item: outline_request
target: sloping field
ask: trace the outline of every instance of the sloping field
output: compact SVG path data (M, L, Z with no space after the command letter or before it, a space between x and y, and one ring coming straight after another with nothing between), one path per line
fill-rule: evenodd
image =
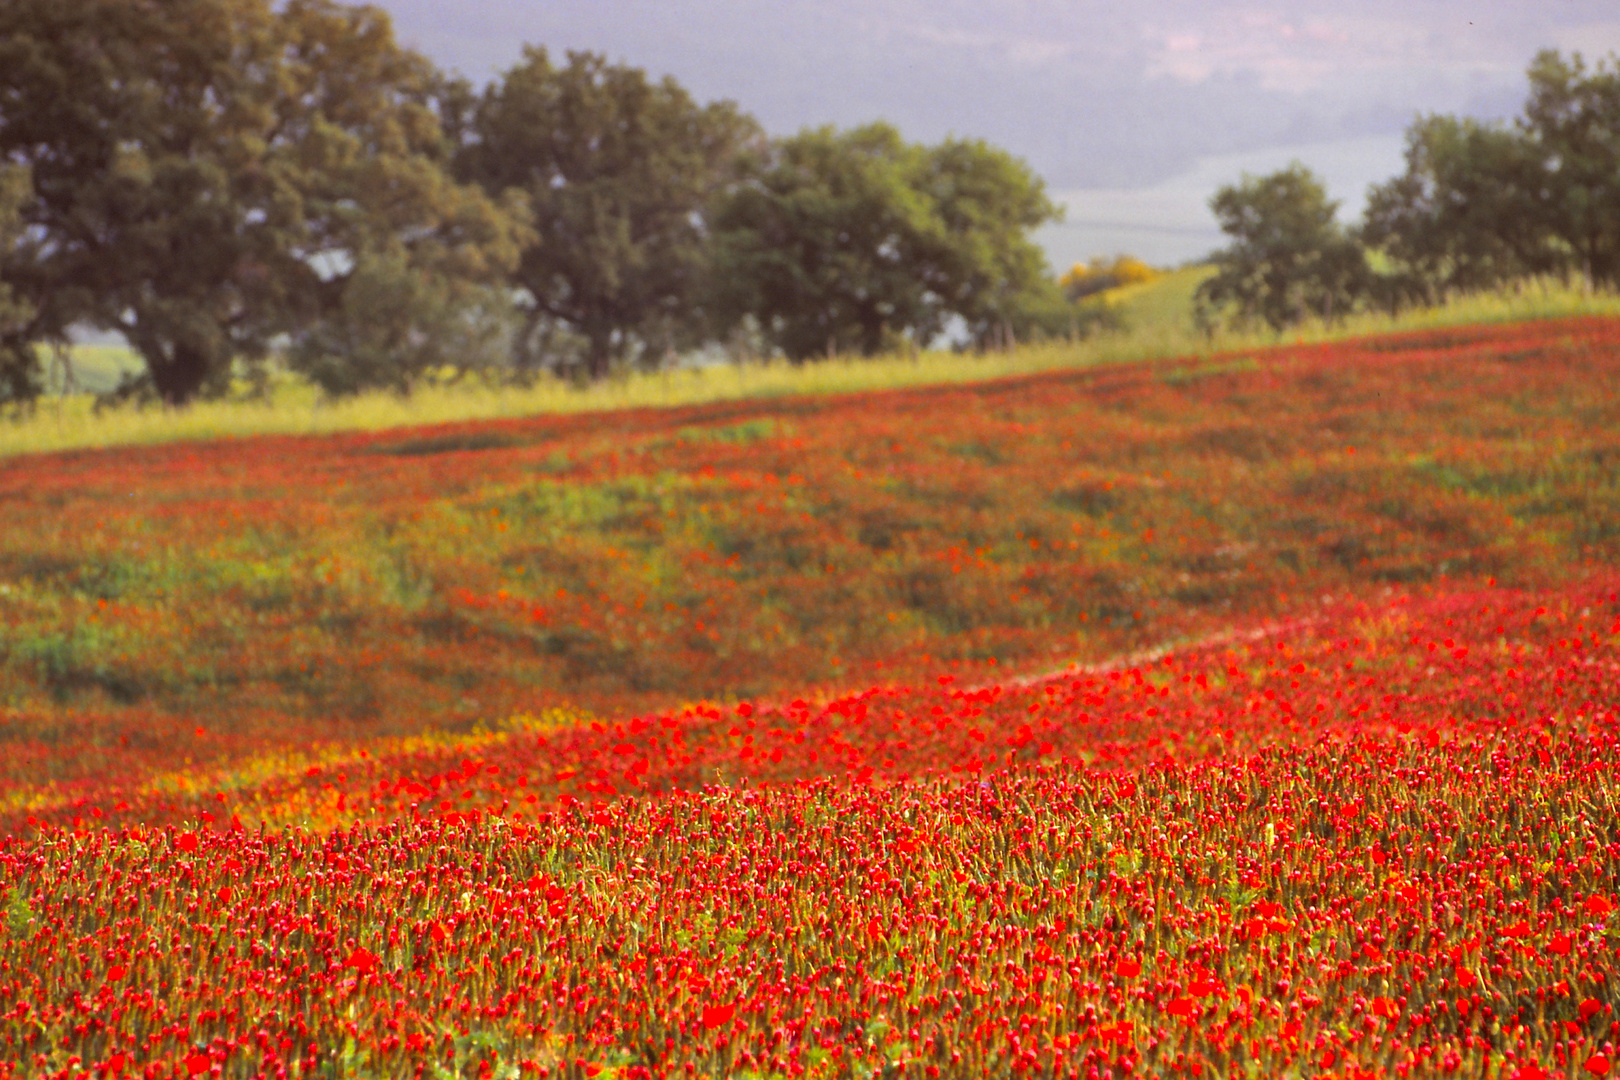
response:
M0 460L0 683L10 748L0 768L6 806L68 797L115 774L132 781L182 765L207 772L268 751L491 727L557 706L616 718L694 701L816 696L958 670L978 678L1115 656L1306 611L1331 598L1494 577L1505 586L1554 583L1614 562L1620 542L1620 322L1576 321L1424 335L856 397L796 399L318 438L268 438Z
M1620 681L1620 323L1581 320L1451 331L851 398L797 399L312 439L268 439L23 458L0 465L1 733L0 1075L676 1076L1607 1075L1615 1051L1620 845L1614 766Z
M689 1075L1204 1075L1606 1075L1612 1052L1620 880L1614 774L1620 577L1552 591L1466 590L1343 608L1181 652L1026 681L881 687L816 705L696 707L579 728L361 755L236 791L99 802L81 813L120 825L0 841L0 866L11 890L0 986L12 1007L0 1024L17 1075L76 1075L75 1059L107 1075ZM244 828L238 815L365 821L360 828L276 831Z

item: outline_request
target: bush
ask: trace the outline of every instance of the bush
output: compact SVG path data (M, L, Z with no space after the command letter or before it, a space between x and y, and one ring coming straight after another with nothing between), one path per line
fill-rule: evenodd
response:
M1110 261L1100 256L1092 259L1090 263L1076 263L1057 283L1071 303L1120 286L1149 282L1160 276L1158 271L1134 256L1121 254Z
M334 397L385 388L406 395L420 381L446 369L462 372L493 369L507 363L511 338L517 324L511 301L498 289L449 278L410 265L402 255L365 256L345 284L339 304L332 313L295 337L287 353L287 365Z

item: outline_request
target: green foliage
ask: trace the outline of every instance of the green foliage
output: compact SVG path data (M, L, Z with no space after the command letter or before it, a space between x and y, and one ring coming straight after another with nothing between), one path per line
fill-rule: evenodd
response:
M23 212L33 193L29 170L15 165L0 165L0 405L25 404L36 398L41 389L39 360L28 331L37 309L8 284L4 269L24 252L26 240Z
M1559 263L1532 208L1540 176L1523 140L1506 128L1442 115L1420 118L1407 132L1406 173L1370 190L1361 240L1384 257L1392 271L1380 276L1381 298L1387 306L1434 302L1450 292L1487 289L1508 280L1553 269Z
M1522 116L1511 126L1433 115L1420 118L1407 132L1404 173L1370 190L1365 221L1352 237L1332 222L1334 207L1313 177L1300 166L1218 191L1212 205L1225 231L1238 242L1215 257L1219 272L1199 288L1200 319L1207 324L1216 310L1230 307L1235 321L1263 321L1277 331L1312 314L1328 319L1368 300L1392 311L1415 304L1435 304L1455 293L1484 290L1538 275L1578 273L1597 285L1620 285L1620 82L1620 58L1588 68L1578 53L1567 60L1555 51L1543 51L1529 69L1530 93ZM1374 252L1383 270L1372 274L1360 245Z
M380 10L301 0L276 8L266 0L180 0L172 3L13 1L0 9L0 156L32 165L35 191L28 222L44 239L26 265L7 267L38 307L35 339L62 335L76 321L121 332L143 357L151 386L166 402L179 403L228 386L233 361L255 362L274 338L341 308L348 277L373 253L402 254L412 265L453 276L488 276L515 261L515 221L479 192L449 183L441 166L445 148L432 103L441 81L426 60L395 45L387 18Z
M466 108L456 163L457 174L491 193L520 192L532 214L535 232L511 281L523 294L525 321L515 339L515 359L522 370L545 364L599 380L617 362L631 360L655 367L670 349L697 343L705 328L701 303L709 270L704 215L716 197L738 183L763 137L754 121L727 101L699 107L672 78L652 83L640 69L612 64L592 53L569 53L566 65L555 66L544 49L529 48L523 61ZM572 332L583 343L582 355L556 358L558 326Z
M906 143L891 125L876 123L842 133L826 126L780 141L758 180L735 191L717 210L718 311L725 325L753 315L771 345L795 361L844 353L871 355L900 345L927 346L953 316L962 319L974 341L983 346L1051 321L1060 300L1027 230L1057 215L1038 178L1022 162L980 141L949 140L933 149Z
M5 919L6 936L13 941L24 941L30 937L35 918L34 913L23 890L15 887L6 890Z
M42 390L41 367L36 346L29 342L0 339L0 406L16 406L25 409L36 400Z
M584 384L621 368L657 368L678 351L729 340L734 355L913 352L953 326L980 350L1044 336L1073 336L1082 318L1060 295L1027 232L1058 213L1026 164L981 141L950 139L934 147L910 146L888 125L804 133L771 148L756 123L728 102L699 107L677 83L579 52L555 66L542 48L481 93L396 44L385 12L326 0L15 1L0 16L0 402L25 402L41 393L41 347L58 348L51 381L65 393L80 386L67 347L71 328L89 326L122 335L144 368L103 391L98 403L160 400L174 406L242 388L262 399L279 375L273 357L328 395L410 390L441 372L508 365L526 382L544 366Z
M917 148L906 146L893 126L874 124L842 134L827 126L778 142L770 166L756 182L734 193L719 209L716 219L720 297L717 305L726 318L755 314L770 344L794 360L846 352L872 355L892 342L894 334L921 327L931 336L939 327L926 306L924 285L914 268L933 241L931 218L923 195L909 182L908 171L916 169Z
M340 396L380 387L405 395L425 377L447 369L458 373L494 369L503 364L516 316L504 291L414 266L402 252L384 256L365 255L347 278L336 309L297 336L286 354L288 368L308 378L329 395Z
M123 334L145 369L102 397L184 403L246 385L265 399L280 352L301 395L404 392L469 369L514 373L533 390L543 367L581 386L658 367L678 351L720 341L734 357L914 354L951 329L979 351L1130 320L1131 312L1075 300L1152 275L1138 260L1095 261L1053 282L1028 232L1058 213L1025 163L979 140L910 145L888 124L809 130L774 144L731 102L699 106L677 83L582 52L557 65L537 47L499 81L479 91L397 44L382 10L324 0L12 0L0 7L0 407L19 414L49 386L109 390L108 379L77 379L68 330L87 325ZM1524 114L1510 126L1425 116L1408 131L1405 173L1372 190L1366 223L1352 234L1334 222L1335 205L1302 165L1220 189L1211 204L1232 241L1196 292L1198 323L1281 330L1311 319L1331 323L1362 307L1390 311L1549 274L1620 285L1620 58L1589 65L1549 50L1535 57Z
M1613 54L1590 71L1578 52L1567 60L1555 51L1542 51L1529 69L1530 95L1518 127L1538 166L1540 215L1552 237L1567 249L1574 267L1596 283L1620 286L1620 55Z
M1589 70L1578 53L1567 60L1555 51L1543 51L1529 68L1530 92L1522 116L1510 127L1439 115L1422 118L1407 132L1406 173L1372 190L1362 236L1390 262L1393 272L1380 278L1381 298L1392 306L1412 302L1430 302L1450 292L1486 288L1529 275L1576 272L1598 284L1620 284L1620 120L1620 63L1612 59Z
M980 140L951 139L923 151L920 184L938 220L943 249L934 262L922 262L925 283L939 310L963 320L974 343L981 349L1012 336L1051 335L1066 330L1071 316L1050 278L1044 254L1029 237L1029 231L1061 216L1061 210L1047 198L1043 182L1019 159Z
M1334 219L1338 204L1328 199L1324 187L1308 169L1296 162L1288 168L1264 177L1245 176L1241 183L1220 188L1210 202L1221 228L1235 243L1213 256L1218 271L1199 286L1196 295L1199 322L1209 326L1225 311L1238 326L1262 322L1277 332L1312 317L1328 320L1348 314L1359 296L1364 294L1369 273L1361 248Z

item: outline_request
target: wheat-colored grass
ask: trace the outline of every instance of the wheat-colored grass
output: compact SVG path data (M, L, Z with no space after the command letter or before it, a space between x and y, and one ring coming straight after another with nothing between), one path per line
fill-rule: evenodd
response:
M1532 281L1500 292L1461 297L1437 307L1404 312L1398 316L1360 314L1334 324L1309 323L1282 336L1264 332L1223 332L1210 337L1195 331L1189 315L1191 292L1207 270L1195 268L1123 290L1110 301L1123 317L1126 329L1078 341L1035 344L985 355L938 352L870 358L834 358L796 367L782 362L639 373L587 387L550 379L528 388L462 383L423 389L408 398L381 392L340 400L325 400L314 387L290 377L278 379L268 399L202 402L183 409L125 408L95 412L90 395L51 396L30 414L0 424L0 457L75 449L274 434L320 434L548 414L567 414L641 407L661 407L785 395L823 395L970 382L1028 373L1255 349L1286 342L1315 342L1397 331L1583 315L1620 315L1620 295L1556 281Z

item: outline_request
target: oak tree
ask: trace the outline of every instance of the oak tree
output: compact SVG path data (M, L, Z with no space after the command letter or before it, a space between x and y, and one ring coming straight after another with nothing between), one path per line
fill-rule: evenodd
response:
M736 190L716 213L718 311L731 322L752 315L772 345L794 361L847 352L870 355L902 343L926 347L956 317L972 340L983 346L1034 326L1067 320L1064 304L1028 231L1057 214L1039 179L1021 161L980 141L951 140L932 148L906 143L891 125L876 123L842 132L825 126L776 142L770 162L755 181Z
M1579 52L1567 59L1551 50L1539 53L1529 69L1530 92L1518 128L1539 171L1539 183L1531 209L1535 217L1568 253L1574 267L1595 283L1620 286L1620 55L1613 55L1589 69Z
M257 361L279 335L298 332L341 309L343 289L368 252L394 253L445 274L496 274L515 257L515 221L480 192L450 183L441 168L447 150L431 100L440 79L426 60L396 45L385 13L318 0L292 0L278 8L263 0L10 0L0 7L0 159L30 168L33 191L23 216L36 245L26 266L8 265L6 275L47 306L35 318L39 334L59 333L76 321L121 332L144 360L151 386L164 401L178 404L226 384L234 360Z
M1435 303L1451 292L1489 288L1512 278L1553 269L1559 261L1537 209L1540 170L1520 134L1503 126L1445 116L1427 116L1416 122L1406 133L1405 173L1370 189L1360 237L1368 247L1381 253L1390 268L1378 276L1382 298L1391 308L1410 303Z
M41 335L35 332L38 308L8 281L3 269L6 265L26 262L29 243L23 220L23 210L32 193L27 170L16 165L0 165L0 405L26 405L40 393L40 366L35 344Z
M952 138L923 151L918 183L938 218L943 250L920 264L935 305L943 316L961 318L971 341L981 348L1037 334L1060 333L1073 317L1051 273L1043 250L1030 238L1030 231L1061 216L1060 208L1047 197L1043 181L1022 160L982 140Z
M1522 115L1509 126L1439 115L1421 118L1407 131L1406 172L1371 191L1361 236L1392 265L1379 282L1390 301L1434 302L1450 291L1484 289L1526 275L1577 271L1600 284L1620 284L1620 61L1613 58L1589 69L1578 52L1567 60L1555 51L1543 51L1529 68L1530 92Z
M1195 293L1198 320L1208 327L1223 315L1238 325L1262 322L1277 332L1310 316L1327 319L1346 314L1367 289L1368 267L1361 247L1335 219L1338 203L1329 199L1321 182L1297 161L1284 170L1258 177L1245 175L1238 184L1220 187L1209 204L1222 229L1234 242L1213 255L1216 273L1202 282Z
M718 209L715 223L719 265L717 307L728 322L755 315L768 341L796 362L827 353L877 353L893 335L921 327L937 329L937 315L930 309L920 264L924 253L939 249L942 238L925 196L910 182L917 169L917 154L889 124L873 124L841 134L828 126L777 142L770 163L755 182L739 189Z
M746 176L764 138L754 121L728 102L699 105L671 78L653 82L640 69L611 63L595 53L570 52L560 66L542 48L528 48L521 63L485 91L467 111L456 161L456 174L491 194L520 193L531 216L533 231L510 282L518 289L525 320L513 348L520 367L533 369L545 362L591 379L601 378L618 362L658 363L671 348L696 343L706 328L702 300L709 288L708 214L715 200ZM559 361L545 356L547 340L558 326L585 342L583 356Z

